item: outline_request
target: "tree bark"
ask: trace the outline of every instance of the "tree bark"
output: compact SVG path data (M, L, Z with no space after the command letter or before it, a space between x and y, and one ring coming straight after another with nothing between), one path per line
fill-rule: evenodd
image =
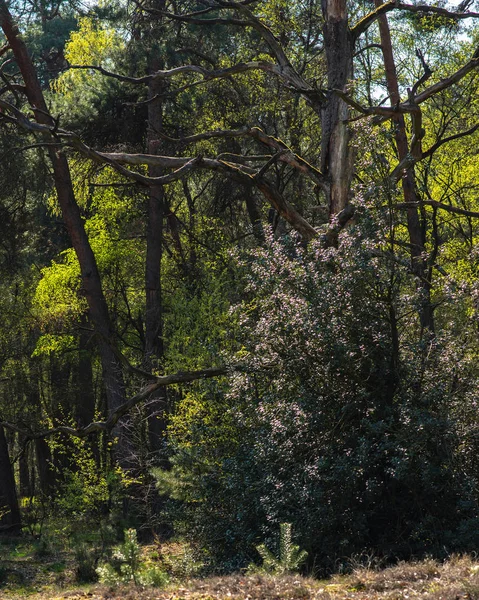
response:
M74 375L75 379L75 390L76 394L75 403L76 420L80 427L85 426L94 420L95 412L95 399L93 379L92 359L90 347L90 341L91 333L82 327L79 332L78 347L78 363L76 367Z
M353 163L354 157L350 142L351 135L347 122L349 115L349 109L345 102L332 91L338 89L344 91L348 83L353 78L353 58L354 44L349 27L346 0L322 0L322 8L324 20L323 33L327 65L329 97L321 113L322 132L321 155L321 170L326 177L330 188L329 196L329 212L332 217L342 211L348 204L353 171Z
M37 468L40 487L40 491L45 497L49 497L54 493L55 483L55 478L52 469L52 458L49 446L45 439L41 438L35 440L35 449Z
M31 448L29 444L24 445L25 441L25 437L19 434L18 439L18 446L20 447L25 446L18 459L18 463L19 469L18 468L19 482L19 491L20 497L29 498L34 495L34 481L30 448Z
M418 287L421 298L420 320L422 331L434 334L434 315L430 297L431 291L431 284L427 276L427 262L425 256L425 231L421 224L418 208L421 204L421 199L417 192L414 165L405 170L401 181L404 199L408 203L407 214L407 226L409 237L411 261L413 272L417 275ZM388 92L392 107L400 102L400 94L388 20L386 14L382 14L378 19ZM395 138L399 161L403 161L409 153L409 148L406 130L406 126L403 114L399 114L392 119L395 132ZM383 0L373 0L377 8L383 5Z
M161 369L164 353L162 291L161 281L164 227L165 219L168 215L164 186L154 185L149 188L147 218L147 239L145 285L146 304L145 327L145 368L151 372L154 367ZM164 444L166 425L165 413L167 406L167 388L160 388L153 394L149 403L148 432L149 448L152 453L160 452ZM161 97L164 89L164 83L159 79L151 79L148 85L148 97L150 101L148 105L148 152L158 154L158 133L163 129L163 105ZM164 67L158 48L152 48L148 67L150 74ZM148 173L150 177L160 177L163 173L163 168L156 166L149 166ZM157 0L151 4L158 10L164 10L165 4L164 0ZM157 36L161 37L161 19L154 27ZM152 36L149 31L147 37Z
M21 520L12 466L10 460L4 428L0 426L0 532L3 529L11 532L21 530Z

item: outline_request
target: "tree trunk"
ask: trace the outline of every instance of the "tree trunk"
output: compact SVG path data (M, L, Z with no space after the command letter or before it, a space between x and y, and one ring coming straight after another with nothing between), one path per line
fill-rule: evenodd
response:
M13 471L9 456L8 447L5 435L4 428L0 426L0 531L7 530L10 532L21 530L21 519L17 496Z
M345 102L334 93L335 88L344 91L348 83L353 78L353 54L354 46L349 27L346 0L322 0L322 8L324 20L323 33L327 65L329 98L321 113L322 134L321 155L321 170L327 178L330 190L329 197L329 212L331 218L345 208L349 202L349 197L353 171L353 163L354 157L350 142L351 135L347 122L349 115L349 109Z
M41 438L35 440L35 449L40 491L45 497L49 497L54 493L55 483L55 479L52 467L52 458L50 449L45 439Z
M95 399L93 379L92 359L90 347L90 340L91 334L85 328L81 328L79 332L78 349L79 356L78 361L74 375L75 381L75 393L76 391L75 405L76 419L79 426L82 427L92 422L95 416ZM86 323L81 324L86 325Z
M164 354L161 273L161 268L163 248L164 222L168 214L164 189L162 185L150 186L148 200L147 247L145 281L146 304L145 327L145 366L149 371L154 367L161 369ZM164 437L166 429L166 421L165 414L167 402L167 395L166 388L159 388L152 396L149 406L148 428L149 432L149 450L156 454L164 447ZM148 96L151 101L148 105L148 153L158 153L158 132L163 128L163 106L161 98L163 91L163 81L154 78L148 85ZM159 56L154 56L160 49L153 49L151 58L149 62L149 71L153 72L163 67L163 62ZM163 175L162 169L154 166L149 166L149 176L156 177ZM164 9L164 0L152 3L159 9ZM157 34L159 28L154 27Z
M34 455L36 459L36 470L38 474L39 492L47 498L54 493L55 485L55 476L52 467L52 456L48 444L44 438L34 439ZM34 372L30 374L30 382L28 394L28 405L41 419L42 413L41 393L39 386L40 381L47 380L45 375L37 362L35 362L35 368Z
M31 455L31 448L30 444L25 444L25 437L19 434L18 439L18 446L23 449L18 459L19 471L18 470L19 480L19 493L21 498L29 498L34 495L33 474Z
M427 262L425 256L425 231L421 224L417 207L420 203L420 197L417 192L414 167L412 166L405 170L401 180L404 199L406 203L411 204L407 211L407 223L410 245L411 262L413 271L417 277L419 292L421 296L420 322L422 331L434 335L434 315L430 297L431 289L431 284L427 276ZM400 102L399 88L389 26L386 14L380 16L378 20L386 77L387 87L391 105L395 105ZM409 148L404 117L401 113L393 118L396 143L399 161L405 160L409 152ZM375 6L379 7L383 4L383 0L374 0Z

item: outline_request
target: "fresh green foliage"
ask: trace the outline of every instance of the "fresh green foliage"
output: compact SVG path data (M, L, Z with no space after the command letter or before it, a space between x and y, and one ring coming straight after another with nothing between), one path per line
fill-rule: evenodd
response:
M281 575L298 571L302 564L306 561L308 553L292 542L292 527L291 523L280 523L279 548L279 555L275 556L264 543L255 547L261 557L263 562L259 568L253 565L248 568L248 571L253 572L262 571L276 575Z
M275 573L294 572L305 560L324 573L369 548L387 558L475 550L479 542L478 287L478 79L470 58L478 55L478 26L468 20L388 6L400 98L398 111L388 120L389 87L377 22L355 39L353 80L343 88L351 98L348 110L338 94L330 92L327 51L342 36L325 37L327 0L241 2L150 2L49 0L5 3L14 11L53 119L51 138L31 123L49 118L32 106L31 82L12 54L15 44L5 44L0 139L0 421L6 421L7 446L0 464L13 468L25 526L37 539L37 556L51 557L56 539L74 539L77 579L164 586L167 576L188 577L206 572L243 570L260 552L264 570ZM332 123L324 119L333 100L350 129L352 180L347 196L356 213L333 245L327 235L306 243L276 211L280 204L290 219L294 207L318 232L331 234L329 191L334 181L331 159L337 130L325 147ZM235 364L226 376L171 386L133 408L112 431L73 439L64 432L106 420L113 409L111 380L117 378L118 402L134 397L154 375ZM152 563L142 556L134 528L157 523L181 539L179 553ZM371 10L371 3L346 3L349 31ZM168 176L188 160L180 177L138 185L138 178ZM72 232L71 215L80 215L88 241L79 245L81 226ZM66 158L71 173L51 167L55 152ZM403 118L406 149L403 165L397 135ZM62 212L54 183L68 187ZM120 362L111 378L108 374L110 348ZM434 331L422 321L425 305L434 319ZM354 103L378 108L370 120ZM125 540L110 557L108 552L126 527ZM89 286L97 266L100 280L93 293ZM125 455L111 438L127 439ZM152 154L172 167L152 166ZM292 528L306 551L292 543ZM416 104L410 96L428 90ZM408 184L415 202L405 201Z
M111 562L103 563L96 569L100 582L110 585L118 585L122 583L134 582L135 585L140 586L164 587L168 582L168 577L166 573L157 567L145 564L142 560L141 553L141 549L138 543L136 530L129 529L124 531L124 543L116 548L113 553Z

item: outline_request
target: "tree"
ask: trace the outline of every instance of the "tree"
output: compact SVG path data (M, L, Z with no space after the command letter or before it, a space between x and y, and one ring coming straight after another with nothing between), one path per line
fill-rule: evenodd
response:
M50 142L49 155L52 164L55 187L63 218L80 264L84 292L89 306L89 314L96 330L102 361L104 383L109 403L109 411L117 408L124 402L124 392L120 365L117 357L110 347L110 340L113 336L107 306L104 298L97 266L83 223L79 209L76 203L67 159L64 154L54 148L55 142L54 136L46 134L45 142ZM23 77L27 99L34 112L37 122L50 128L55 126L47 108L38 78L26 47L20 36L18 28L13 21L7 5L4 1L0 6L0 24Z
M402 490L414 485L421 490L420 510L428 504L437 481L443 482L452 504L457 474L442 447L435 458L427 445L438 432L448 440L456 458L455 419L440 421L440 409L457 413L456 377L447 370L440 392L432 393L436 370L444 366L451 321L467 324L474 311L472 278L452 266L455 255L469 261L475 244L474 219L478 216L470 189L474 189L474 160L464 152L453 169L446 164L456 146L477 139L476 102L468 112L458 97L463 90L472 101L476 90L477 51L470 37L457 42L457 52L447 61L439 46L443 39L476 13L390 1L374 8L342 1L136 2L107 27L88 17L72 35L64 56L72 62L47 93L4 2L0 22L8 40L4 56L11 57L13 52L22 77L9 71L8 83L0 96L2 124L22 131L48 152L57 196L73 247L44 270L41 288L57 268L66 278L68 264L77 268L72 304L84 294L103 368L108 410L104 420L69 427L56 422L47 430L21 431L28 438L42 439L59 432L83 437L95 432L110 432L135 406L164 397L164 386L248 370L253 372L236 395L223 381L169 395L179 402L172 424L190 407L195 415L207 415L197 429L191 419L184 417L182 433L167 446L187 481L192 469L196 486L190 498L204 521L209 521L203 500L222 484L213 475L216 467L242 481L249 465L255 464L251 480L259 489L261 460L263 456L273 478L294 498L294 464L301 464L302 450L292 454L289 466L277 480L277 453L287 449L287 441L270 444L271 454L260 439L272 440L266 416L263 422L254 412L269 398L272 401L265 414L280 412L280 421L295 436L293 416L279 402L272 371L290 395L302 396L315 449L315 461L351 450L351 460L342 464L354 474L341 486L326 468L320 470L327 483L324 496L335 507L342 499L366 498L365 481L384 480L395 459L403 467ZM294 279L284 307L274 290L255 282L256 303L245 310L262 316L248 325L248 338L242 341L254 356L235 355L235 323L228 322L227 304L237 300L242 291L234 283L238 268L227 255L232 247L256 249L250 259L251 269L265 262L274 270L279 261L255 248L271 248L266 221L275 226L279 214L283 223L273 231L279 240L289 233L301 242L284 249L280 240L276 255L283 257L290 270L274 281L279 289L298 270L314 271L314 251L322 269L312 277L317 289L305 298L300 280ZM352 551L363 539L388 545L371 524L374 516L407 515L407 536L414 537L414 523L408 506L375 512L379 500L388 496L379 483L365 521L338 523L338 515L327 514L329 534L341 527ZM300 358L308 354L307 326L292 330L304 315L294 304L336 317L337 329L310 316L332 350L327 361L316 347L309 358L311 364L303 373ZM251 543L257 542L255 520L289 522L283 499L273 495L270 504L243 499ZM430 466L428 481L421 483L399 449L405 440L415 448L415 466L421 458ZM410 31L433 31L428 53L405 39ZM255 374L262 345L256 339L263 325L271 362ZM467 287L469 293L459 299L458 319L451 317L450 290ZM198 456L186 449L199 430L217 445L205 442ZM380 438L384 427L400 428L391 442L393 460ZM60 334L74 338L76 352L82 342L69 317ZM351 421L351 435L335 433L342 409ZM368 463L368 477L355 470L368 450L381 464ZM416 448L409 424L424 425L427 433ZM219 342L226 344L234 368L220 364ZM235 427L229 400L250 427ZM445 526L444 505L434 506L434 522ZM275 343L286 353L280 369L275 366ZM388 26L388 18L404 28L403 40ZM211 526L221 528L231 514L216 515ZM198 332L200 344L187 341L186 328ZM59 120L45 98L68 115ZM160 446L150 418L151 446ZM364 285L350 273L365 268ZM175 375L161 375L166 365L174 365ZM377 406L372 416L366 411L368 402ZM200 316L201 324L193 324L190 312ZM259 453L248 454L246 439ZM432 473L445 467L444 480ZM322 410L324 425L313 422ZM332 289L342 290L344 297L335 298ZM474 382L473 368L463 380ZM337 348L333 335L343 335ZM225 506L233 500L225 490ZM476 352L468 338L467 352ZM321 297L322 285L331 291ZM84 308L75 313L86 319Z

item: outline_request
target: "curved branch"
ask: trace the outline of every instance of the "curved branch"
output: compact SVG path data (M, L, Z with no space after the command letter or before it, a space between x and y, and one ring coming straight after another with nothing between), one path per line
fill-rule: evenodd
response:
M258 171L250 167L222 160L199 157L173 157L145 154L111 153L99 152L87 146L77 135L60 129L55 126L51 127L30 121L24 114L9 103L0 99L0 107L4 108L12 113L17 124L27 131L50 134L58 139L63 139L65 144L77 150L85 157L98 162L110 165L126 177L134 180L143 185L151 185L159 182L168 183L184 176L186 172L194 167L214 170L226 173L233 178L243 183L255 185L262 193L267 200L290 225L299 232L306 241L310 241L319 234L280 193L275 187L262 176L258 176ZM149 177L128 169L122 165L137 166L156 166L177 169L174 173L161 177ZM307 165L306 161L301 165L288 151L281 155L304 169ZM257 135L264 135L269 141L274 140L257 129Z
M221 376L234 372L244 371L246 369L241 365L233 365L231 366L225 366L209 368L195 371L179 372L169 375L155 378L155 381L145 386L140 392L133 396L117 408L105 421L93 422L82 428L77 428L66 426L60 426L37 432L32 432L24 429L14 424L4 421L0 421L0 425L11 430L24 435L27 440L44 438L59 433L61 433L81 438L86 437L94 433L109 432L112 430L122 417L126 415L132 408L145 400L154 392L158 389L165 386L184 383L188 383L193 381Z
M140 77L131 77L112 72L98 65L70 65L72 69L94 70L108 77L127 83L137 85L145 85L155 79L161 79L165 80L186 73L198 73L203 79L192 82L169 92L169 94L177 93L194 86L218 79L223 79L234 75L252 71L260 71L274 75L284 81L286 85L292 87L304 95L307 100L313 104L324 99L324 93L320 90L313 88L300 77L290 64L276 63L261 60L241 63L222 69L207 69L199 65L185 65L167 70L162 70Z
M449 77L441 80L435 84L431 85L415 97L415 101L418 105L439 92L444 90L461 80L465 76L479 66L479 47L475 52L472 59Z
M432 156L441 146L447 143L466 136L472 134L479 129L479 123L472 127L467 130L461 132L447 137L437 141L436 143L431 146L428 150L423 153L423 158L427 158Z
M277 160L288 164L295 169L309 177L319 186L324 189L325 184L323 173L297 154L281 140L267 134L257 127L244 127L234 130L217 130L180 138L173 138L161 132L157 132L161 137L169 141L187 145L188 144L215 138L232 138L249 136L261 143L275 150L278 154ZM239 156L239 160L234 160L244 165L244 161L252 160L252 157L246 156ZM260 156L255 159L259 160Z
M351 28L352 35L356 39L369 28L370 25L374 22L382 15L394 10L401 10L416 13L424 13L436 14L454 20L460 20L470 18L479 18L479 12L455 12L436 6L432 6L421 4L415 5L399 2L393 0L382 5L362 18L356 25Z
M299 91L313 94L317 93L299 74L292 65L286 54L282 45L268 26L255 16L247 6L250 2L219 2L217 5L209 8L213 10L233 10L245 17L244 19L230 18L198 18L191 15L183 15L152 9L146 9L151 13L174 20L199 25L232 25L244 27L250 27L258 33L270 49L272 55L278 63L276 66L279 74Z
M430 206L439 209L444 210L450 213L457 214L473 218L479 218L479 212L460 208L444 204L437 201L431 200L422 200L421 203L417 202L412 203L408 202L395 204L394 207L400 209L406 209L419 206L420 204Z
M174 138L165 134L162 132L157 132L160 137L168 141L186 145L191 143L195 143L199 141L213 139L213 138L244 137L250 131L250 127L242 127L235 130L219 130L207 131L200 134L197 134L180 138Z
M257 170L239 164L216 159L200 158L196 164L198 168L204 168L224 172L241 183L252 184L259 189L267 200L292 227L300 233L305 240L310 241L319 234L280 193L274 186L263 177L258 177ZM116 164L143 165L160 166L166 168L180 166L190 159L159 156L155 155L112 153L96 153L97 157L102 157Z
M415 113L418 109L418 105L424 102L433 96L457 83L468 74L479 66L479 46L473 56L468 62L449 77L443 79L427 88L417 95L412 95L407 102L400 103L394 106L386 107L380 106L364 107L341 90L336 89L332 90L348 104L365 116L374 115L389 118L400 113Z
M147 84L156 79L168 79L172 77L186 73L197 73L203 76L204 80L209 80L226 77L235 74L257 69L270 71L275 64L265 61L253 61L246 63L240 63L224 69L209 70L199 65L184 65L170 69L164 70L159 70L151 74L140 77L135 77L125 76L108 70L98 65L70 65L69 68L79 70L94 70L108 77L113 78L126 83L135 84Z

